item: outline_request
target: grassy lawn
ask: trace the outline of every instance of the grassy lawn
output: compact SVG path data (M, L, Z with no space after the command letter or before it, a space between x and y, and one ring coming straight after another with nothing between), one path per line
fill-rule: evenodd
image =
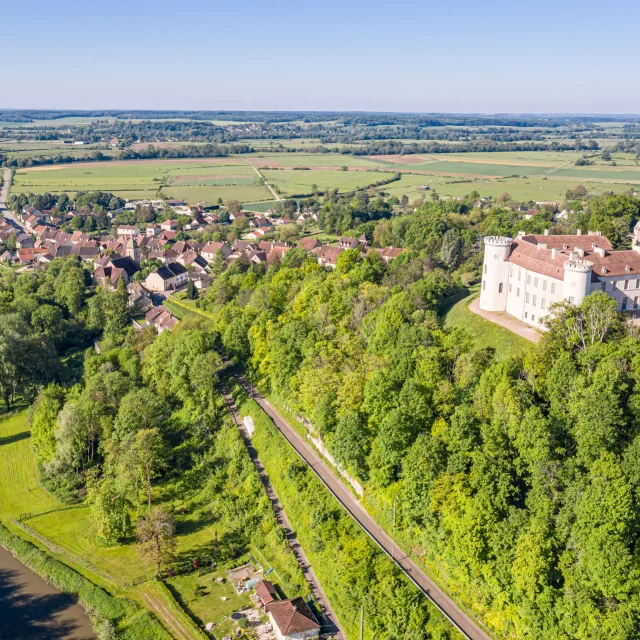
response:
M532 343L514 334L506 329L484 319L471 312L468 307L471 302L478 294L477 286L472 289L472 294L458 301L452 301L453 304L444 310L444 326L448 329L460 328L466 330L473 338L477 348L485 348L489 347L495 349L495 356L498 360L527 352L532 347Z
M238 595L233 586L227 579L227 573L224 569L200 576L195 573L174 577L164 581L182 607L203 627L210 622L215 622L214 631L217 637L232 633L236 626L235 622L229 618L229 614L252 605L249 595ZM220 577L224 578L224 583L219 583L216 579ZM223 601L224 596L227 600Z
M18 517L20 513L53 509L62 506L53 496L38 486L36 467L34 462L30 444L30 434L28 426L27 411L23 410L0 419L0 518L3 522Z

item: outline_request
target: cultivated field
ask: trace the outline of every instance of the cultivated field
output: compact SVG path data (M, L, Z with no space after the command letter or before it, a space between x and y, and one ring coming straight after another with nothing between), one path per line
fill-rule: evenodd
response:
M65 192L73 194L80 190L89 191L95 190L110 191L121 197L130 199L149 198L163 194L170 198L181 198L191 202L215 202L218 198L254 201L273 198L268 189L260 184L258 176L252 168L235 160L218 158L209 160L138 161L102 163L87 163L80 165L53 165L39 168L21 169L16 172L12 192L55 193Z

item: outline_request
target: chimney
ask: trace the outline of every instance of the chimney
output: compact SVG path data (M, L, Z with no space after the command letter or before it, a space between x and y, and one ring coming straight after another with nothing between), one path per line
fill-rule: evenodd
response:
M549 229L545 229L544 231L544 235L547 236L549 235Z
M540 250L548 249L547 248L547 243L538 243L537 245L537 249Z
M551 251L551 259L555 261L557 249L556 248L552 248Z
M577 229L577 235L580 236L582 234L580 229Z
M576 252L582 259L584 256L584 249L583 249L579 247L575 247L574 250L575 254Z

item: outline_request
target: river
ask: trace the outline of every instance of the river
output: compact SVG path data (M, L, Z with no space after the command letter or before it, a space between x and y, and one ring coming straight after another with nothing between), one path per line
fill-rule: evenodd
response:
M0 547L0 640L94 640L96 636L92 629L91 623L81 606L75 604L71 598L49 585L14 558L11 554Z

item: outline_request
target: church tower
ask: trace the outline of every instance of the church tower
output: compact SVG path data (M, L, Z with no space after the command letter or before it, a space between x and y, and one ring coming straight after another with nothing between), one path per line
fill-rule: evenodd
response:
M139 264L140 261L140 254L138 245L136 241L133 236L129 236L126 246L125 251L125 255L129 257Z

